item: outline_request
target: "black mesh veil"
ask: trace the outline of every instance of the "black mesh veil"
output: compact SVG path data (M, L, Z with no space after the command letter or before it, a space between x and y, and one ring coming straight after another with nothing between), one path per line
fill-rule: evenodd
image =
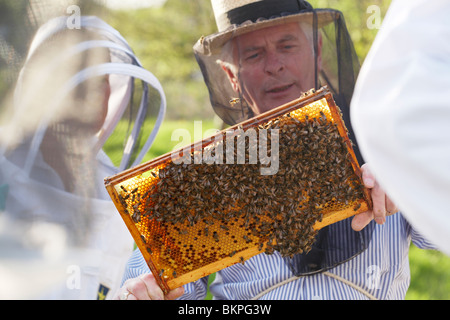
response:
M311 249L308 253L295 255L291 258L288 257L284 258L286 262L290 267L293 273L297 276L308 275L324 271L334 267L351 259L365 250L371 241L373 230L376 223L372 222L362 230L358 232L354 231L351 227L351 219L346 219L319 230L314 243Z
M318 31L322 36L323 41L322 54L323 68L319 71L318 78L318 86L327 85L333 94L334 99L342 111L343 119L348 130L350 139L354 142L354 149L358 162L362 165L364 161L361 155L355 139L350 119L350 101L353 94L354 87L360 67L357 55L353 47L353 43L347 30L343 15L336 11L334 23L328 25L323 27Z
M360 66L342 13L331 9L313 9L306 1L298 1L304 5L294 12L283 12L275 15L265 16L244 21L239 24L232 24L227 29L212 35L200 38L194 47L195 55L204 77L205 82L208 88L212 107L219 117L228 125L233 125L248 119L260 112L247 102L242 93L234 90L228 76L222 67L222 61L232 62L235 67L235 73L239 79L241 68L240 57L230 53L236 45L235 39L250 32L284 24L299 23L305 33L314 57L309 67L314 73L314 80L306 91L314 87L317 89L326 85L331 91L337 104L340 108L351 140L355 142L351 124L349 108L353 90ZM298 276L323 271L350 259L365 250L370 241L373 229L373 224L369 224L362 232L354 232L351 227L351 218L319 230L316 241L309 253L297 255L292 258L286 258L293 272ZM363 160L355 143L354 148L358 160L361 165ZM261 1L269 6L273 1ZM299 97L303 92L298 92Z

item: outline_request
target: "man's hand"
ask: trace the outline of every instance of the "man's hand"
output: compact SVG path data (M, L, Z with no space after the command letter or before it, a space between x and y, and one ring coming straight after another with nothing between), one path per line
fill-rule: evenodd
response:
M384 224L386 220L386 216L392 215L398 211L398 209L394 203L390 199L380 187L372 173L371 173L367 164L364 164L361 168L362 172L362 176L363 182L366 188L370 189L370 193L372 198L373 205L373 209L359 214L355 216L352 221L352 228L356 231L360 231L366 226L374 219L376 223L380 224Z
M184 288L180 287L172 290L165 296L155 280L154 276L150 273L151 274L144 274L132 279L128 279L124 284L117 292L114 298L116 300L172 300L177 298L181 296L184 292Z

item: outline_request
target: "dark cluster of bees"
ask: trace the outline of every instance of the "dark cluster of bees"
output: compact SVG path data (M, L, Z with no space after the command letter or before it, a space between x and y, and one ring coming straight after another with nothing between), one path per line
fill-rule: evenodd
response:
M203 233L217 243L221 240L219 231L208 232L208 226L219 225L215 230L228 231L227 222L238 219L245 222L243 226L253 237L246 237L251 242L257 239L259 249L268 254L278 251L282 256L291 256L310 251L317 232L313 227L316 222L321 220L324 213L341 209L364 197L363 188L351 165L350 156L344 140L340 135L336 125L322 111L314 117L298 117L292 112L252 128L256 130L266 129L268 133L267 146L270 152L278 152L279 169L274 175L262 175L260 169L263 163L227 164L184 163L178 164L170 162L163 167L151 172L155 182L145 192L137 192L137 188L123 193L122 201L135 204L128 210L134 222L139 223L143 217L164 224L178 225L177 231L181 234L185 234L200 222L204 224ZM270 150L270 134L274 128L279 130L279 150ZM190 155L193 161L195 156L194 152ZM247 161L249 155L247 149L246 154ZM237 158L237 147L234 151ZM232 251L230 256L236 253Z

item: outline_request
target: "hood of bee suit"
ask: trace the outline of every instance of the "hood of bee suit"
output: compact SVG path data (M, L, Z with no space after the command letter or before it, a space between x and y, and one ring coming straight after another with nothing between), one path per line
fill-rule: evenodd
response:
M211 104L216 114L228 125L233 125L253 117L254 113L242 96L235 92L226 74L218 62L225 60L230 56L230 44L238 36L266 28L295 22L310 29L308 37L315 56L315 65L310 67L315 68L315 90L325 85L330 89L336 102L343 112L343 117L349 132L350 138L355 142L349 116L349 106L360 65L349 34L347 30L343 14L339 11L327 8L320 8L314 9L307 1L287 0L246 0L242 1L212 0L211 2L218 29L217 33L201 37L194 46L194 52L209 92ZM319 46L319 38L322 42L321 51L321 69L318 64ZM356 145L355 151L359 162L363 160Z
M80 29L89 31L94 37L85 41L81 41L68 48L61 48L57 58L51 61L47 61L47 65L39 65L40 74L52 74L62 67L66 61L77 54L101 48L109 51L109 62L89 66L81 70L76 70L53 94L53 98L39 115L40 119L38 123L25 120L24 115L32 109L37 110L34 94L40 90L38 85L24 87L23 80L23 75L27 68L27 64L39 50L46 47L49 40L58 37L58 33L76 31L67 29L67 17L63 16L52 19L40 27L33 39L24 65L19 76L14 94L14 115L11 124L15 138L29 136L30 130L35 131L30 148L28 163L25 167L29 169L38 150L48 124L52 121L52 114L61 107L68 92L91 78L107 75L110 89L107 112L102 125L92 142L94 152L98 153L109 142L114 140L124 148L119 152L114 153L120 155L120 159L113 159L115 165L119 171L139 164L150 148L157 134L165 115L166 109L166 100L163 88L157 78L149 71L144 68L122 35L115 29L99 18L94 16L80 16ZM140 101L135 101L134 93L139 86L142 87ZM156 122L150 123L149 118L154 116L155 112L151 113L153 107L157 112ZM150 91L155 91L160 98L150 100ZM8 141L14 143L12 136ZM122 129L118 130L119 123Z
M52 46L48 42L64 33L78 30L67 30L67 17L59 17L50 20L39 28L33 39L25 62L19 75L14 93L12 113L7 124L1 127L0 154L1 208L19 218L45 220L61 223L76 232L87 230L88 220L97 218L104 222L114 209L104 187L103 179L140 162L154 140L165 115L166 102L163 89L157 78L143 67L123 37L113 28L97 17L86 16L80 18L81 30L88 30L97 37L71 42L69 47L58 47L56 51L46 51ZM71 133L56 118L67 105L66 98L81 85L94 78L108 75L111 90L104 119L96 133L78 136ZM68 62L80 53L100 49L108 54L107 62L102 61L94 65L87 64L83 69L77 69L62 78L56 77ZM57 159L59 164L65 165L65 173L70 172L70 190L56 167L49 164L41 147L46 140L48 132L56 133L60 143L64 146L64 152L49 152L52 161ZM122 148L118 153L121 157L114 163L102 148L114 139L119 139L113 145ZM137 81L142 84L142 94L137 104L132 100ZM144 129L149 122L151 106L156 108L157 120L152 119L150 128ZM72 104L78 106L89 105L84 94ZM159 93L160 99L150 100L149 90ZM52 52L50 62L42 52ZM76 234L76 238L82 242L84 235ZM34 60L37 56L45 58L42 60ZM38 77L29 77L30 72ZM44 92L46 96L39 100Z

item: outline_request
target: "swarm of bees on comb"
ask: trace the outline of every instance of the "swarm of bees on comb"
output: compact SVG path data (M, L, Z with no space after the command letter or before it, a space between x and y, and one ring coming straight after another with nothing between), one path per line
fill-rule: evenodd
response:
M279 138L279 149L276 155L279 170L269 175L262 175L260 169L268 164L249 163L250 148L246 149L245 164L218 164L209 162L195 163L196 151L190 147L189 161L176 164L170 154L160 157L135 169L104 180L111 196L160 286L164 292L236 263L245 263L245 260L258 253L272 254L276 251L285 257L308 252L311 248L318 230L323 226L332 222L322 221L340 211L347 213L336 221L368 209L370 201L362 184L357 164L337 108L326 88L304 96L295 103L278 108L272 113L239 125L231 138L236 139L248 129L258 131L267 130L269 142L271 133L276 132ZM230 137L224 135L220 143L225 144ZM203 146L203 150L213 147L212 143ZM236 160L238 148L234 148L234 156Z

